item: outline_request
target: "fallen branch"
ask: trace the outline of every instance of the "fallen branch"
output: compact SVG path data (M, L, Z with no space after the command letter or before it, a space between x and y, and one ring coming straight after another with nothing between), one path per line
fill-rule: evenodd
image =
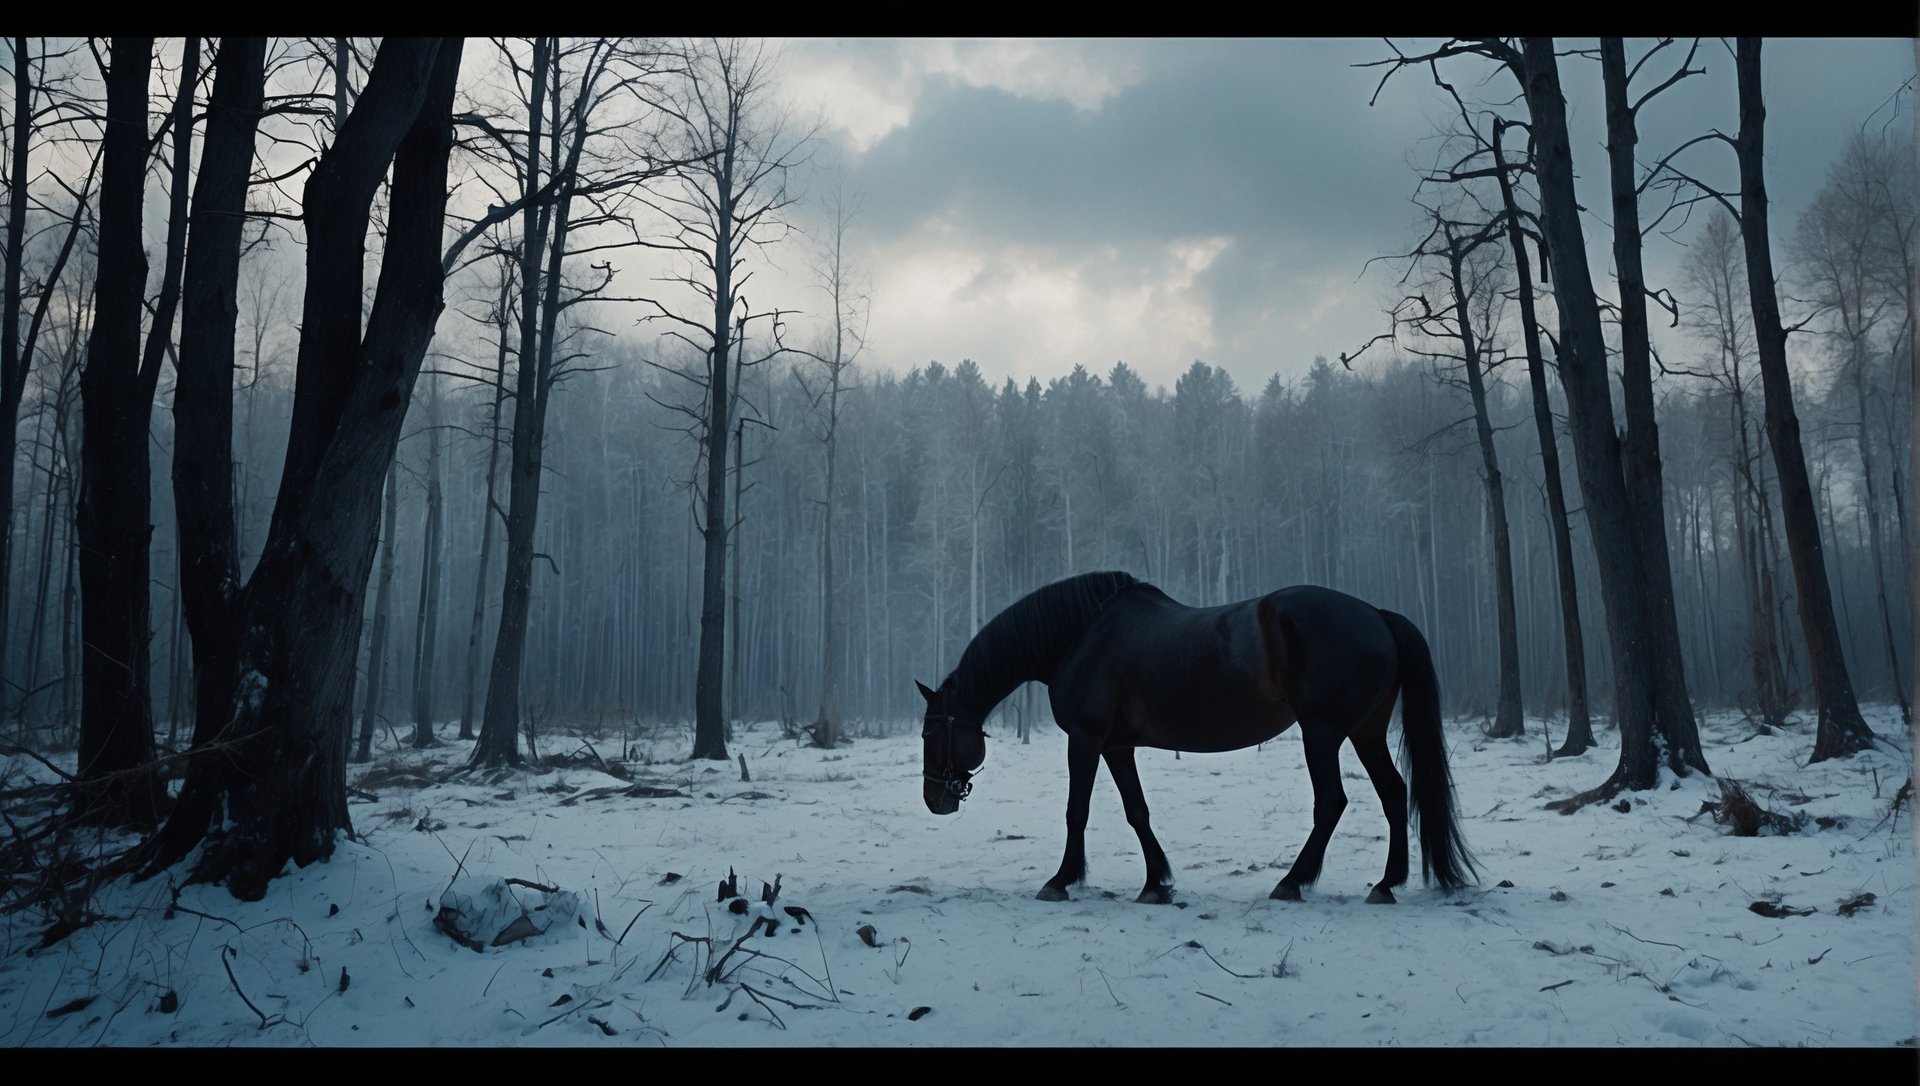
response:
M1652 945L1660 945L1681 950L1687 949L1679 945L1655 940L1644 939L1634 934L1629 930L1610 923L1607 925L1617 932L1623 934L1640 942Z
M264 1029L268 1027L270 1023L268 1018L245 994L239 985L228 961L228 957L238 952L229 944L223 944L223 951L220 956L225 971L235 992L242 1000L244 1004L260 1018L261 1024L259 1028Z
M1258 979L1260 974L1240 974L1228 968L1210 953L1202 944L1195 940L1189 940L1185 945L1191 948L1199 949L1215 964L1230 975L1242 979Z

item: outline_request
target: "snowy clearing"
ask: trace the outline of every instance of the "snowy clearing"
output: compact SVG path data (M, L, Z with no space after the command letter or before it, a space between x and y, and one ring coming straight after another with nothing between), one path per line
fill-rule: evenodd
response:
M1720 788L1700 777L1562 817L1541 804L1600 782L1615 763L1611 732L1586 756L1543 764L1538 720L1526 741L1485 742L1466 721L1448 726L1459 805L1483 882L1451 899L1411 882L1393 907L1362 903L1383 865L1385 821L1351 751L1342 753L1350 800L1319 883L1300 904L1267 900L1310 828L1311 792L1295 730L1260 749L1210 756L1139 752L1153 822L1178 874L1174 907L1134 904L1145 869L1110 782L1099 784L1088 831L1089 882L1063 904L1032 898L1059 861L1066 782L1063 736L1048 730L1023 747L998 726L973 798L945 820L922 807L918 734L811 750L763 725L737 731L731 747L747 764L684 762L690 738L678 730L639 741L630 781L586 768L454 777L466 745L382 755L354 771L356 843L342 842L333 860L275 880L265 901L243 905L218 887L187 886L171 911L167 879L105 887L94 900L104 919L37 953L43 922L9 915L0 960L0 1040L9 1045L1270 1046L1912 1046L1916 1032L1916 863L1910 811L1884 819L1913 759L1897 714L1879 709L1869 720L1888 744L1852 759L1803 768L1812 722L1766 738L1724 713L1703 719L1703 746L1716 773L1745 782L1764 807L1809 818L1794 836L1729 837L1701 808ZM457 877L471 901L500 879L523 904L575 890L585 910L541 936L474 951L435 924L442 896ZM731 868L744 900L732 909L715 899ZM547 751L580 745L552 734Z

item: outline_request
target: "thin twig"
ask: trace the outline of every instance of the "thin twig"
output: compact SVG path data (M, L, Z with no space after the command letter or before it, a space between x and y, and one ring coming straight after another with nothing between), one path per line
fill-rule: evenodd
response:
M1686 950L1681 945L1641 938L1625 928L1609 923L1609 927L1618 932L1643 943L1666 946L1675 949Z
M1260 974L1240 974L1228 968L1216 958L1202 945L1196 941L1191 941L1186 945L1200 950L1215 964L1230 975L1242 979L1258 979Z
M635 916L623 930L619 938L615 940L617 946L622 944L626 935L641 916L650 908L653 902L648 902Z
M244 1004L260 1018L261 1024L260 1029L266 1029L269 1023L267 1017L245 994L239 985L228 961L228 957L235 952L230 944L223 944L223 950L220 956L223 966L233 988L242 1000Z

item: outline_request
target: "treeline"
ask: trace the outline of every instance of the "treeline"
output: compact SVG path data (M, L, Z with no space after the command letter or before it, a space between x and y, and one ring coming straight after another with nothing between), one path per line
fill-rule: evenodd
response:
M1196 361L1171 388L1149 388L1132 366L989 386L973 362L857 372L845 404L835 541L845 651L838 661L842 707L856 728L894 730L916 713L913 677L933 682L952 666L976 626L1032 588L1086 569L1126 568L1194 606L1228 602L1299 582L1331 585L1414 617L1433 644L1450 713L1491 716L1497 683L1489 530L1466 394L1442 367L1410 359L1368 360L1351 371L1317 358L1302 376L1244 393L1223 370ZM528 647L526 702L547 721L593 716L653 724L690 721L702 561L685 485L698 451L657 403L677 381L645 366L634 343L599 355L611 367L556 395ZM1744 447L1734 388L1708 376L1723 358L1706 339L1662 389L1669 529L1690 688L1703 705L1760 710L1750 635L1752 575L1767 581L1769 631L1790 696L1806 707L1807 660L1796 635L1776 500L1763 527L1750 524L1741 488L1773 486L1749 404ZM489 576L478 568L493 397L488 387L435 377L437 411L416 403L399 449L394 571L376 718L411 736L418 675L427 675L435 725L453 730L486 677L471 670L467 641L478 600L481 661L488 659L497 610L498 542ZM729 716L810 722L820 694L824 469L817 414L791 364L769 364L749 376L743 495L737 541L740 627L729 649ZM1867 502L1877 499L1886 553L1907 554L1902 493L1910 372L1884 343L1854 361L1809 339L1801 388L1848 655L1864 699L1897 701L1896 662L1906 658L1905 562L1875 562ZM1519 607L1521 678L1529 714L1563 713L1567 696L1544 479L1517 366L1497 366L1489 403L1507 486ZM37 686L61 675L69 521L60 515L70 438L32 444L28 546L18 549L13 674ZM242 555L251 560L264 536L291 394L272 356L240 395ZM155 493L155 699L162 721L184 720L191 693L188 647L173 604L171 503ZM436 659L417 662L428 514L433 428L444 438ZM30 727L71 720L77 685L58 681L15 704ZM1572 515L1584 614L1601 614L1579 510ZM1891 469L1870 500L1856 433ZM58 398L33 400L27 428L53 425ZM1609 667L1604 638L1586 638L1590 675ZM164 415L154 424L155 455L166 456L172 432ZM1881 571L1892 606L1881 614Z

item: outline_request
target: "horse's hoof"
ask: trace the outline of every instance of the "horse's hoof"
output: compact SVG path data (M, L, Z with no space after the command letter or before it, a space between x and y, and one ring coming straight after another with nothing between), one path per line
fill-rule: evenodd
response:
M1043 886L1036 895L1036 899L1044 901L1066 901L1071 899L1065 891L1051 886Z
M1276 886L1270 895L1270 899L1293 901L1299 901L1303 899L1300 890L1297 886L1283 882Z
M1136 903L1164 905L1172 903L1171 891L1163 887L1156 887L1145 888L1136 899Z
M1397 901L1391 891L1385 887L1375 886L1371 890L1366 900L1370 904L1393 904Z

